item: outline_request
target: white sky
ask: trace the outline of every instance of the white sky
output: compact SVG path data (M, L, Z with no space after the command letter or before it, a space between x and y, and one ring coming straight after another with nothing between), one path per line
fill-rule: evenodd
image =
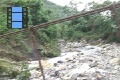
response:
M82 4L77 5L79 6L78 9L80 10L84 9L85 5L90 2L94 1L100 3L104 2L102 1L107 1L105 0L47 0L50 1L58 5L64 6L69 4L71 2L69 1L73 1L82 2ZM109 0L112 1L120 1L118 0Z

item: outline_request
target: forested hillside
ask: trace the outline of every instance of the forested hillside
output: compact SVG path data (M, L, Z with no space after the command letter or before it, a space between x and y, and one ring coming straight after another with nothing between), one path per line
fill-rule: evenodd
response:
M56 5L56 4L51 2L47 0L43 0L43 5L44 9L50 11L51 13L49 16L49 20L54 20L67 17L68 16L73 15L80 12L77 11L73 9L75 8L68 7L66 4L66 6L62 6Z
M38 45L39 45L38 49L42 49L42 51L41 52L43 57L55 57L61 54L58 46L57 43L58 39L63 39L67 41L80 41L81 39L85 39L88 41L101 39L106 41L107 42L118 42L120 41L116 36L115 23L113 19L108 13L106 15L100 14L102 13L98 13L96 14L78 18L71 21L66 22L54 25L49 26L45 28L41 28L37 30ZM0 35L7 33L16 31L21 29L8 29L6 25L7 25L7 19L6 21L7 16L6 7L9 6L24 6L28 7L29 13L28 12L29 21L29 25L27 26L31 27L35 25L47 22L54 20L72 15L77 13L81 13L89 10L84 9L81 11L76 11L72 8L68 7L67 6L63 7L56 5L53 3L46 0L8 0L2 0L0 3ZM32 46L31 37L29 32L24 32L22 33L21 33L14 35L1 39L0 40L0 75L4 73L2 72L5 72L13 78L15 77L19 78L22 72L18 71L19 66L15 69L11 67L17 67L19 63L22 67L21 62L24 63L23 61L25 61L29 58L28 57L33 59L34 58L32 50ZM90 10L96 9L111 4L111 2L107 0L103 4L99 4L94 2L89 3L88 6L90 6L89 9ZM118 21L120 21L120 8L116 10L118 18ZM27 74L23 72L25 75Z
M51 2L46 0L43 0L44 9L47 10L49 10L51 13L49 16L51 20L59 19L60 18L64 17L63 8L62 7ZM61 14L60 15L60 13L61 13ZM55 17L52 17L53 16Z

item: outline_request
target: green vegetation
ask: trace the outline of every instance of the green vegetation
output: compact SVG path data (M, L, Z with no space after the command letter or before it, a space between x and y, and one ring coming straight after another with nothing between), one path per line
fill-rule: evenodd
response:
M57 44L57 40L59 39L63 39L71 41L79 41L84 38L85 39L90 40L94 40L101 39L106 40L109 42L119 41L120 40L116 37L115 22L109 14L110 13L106 13L106 15L100 14L102 13L98 13L96 14L78 18L71 21L66 22L57 24L56 25L52 25L48 27L37 29L38 48L42 49L42 51L41 52L43 57L55 57L61 54ZM67 6L63 7L56 5L46 0L21 0L13 0L7 1L9 0L4 0L0 2L0 35L7 33L12 32L19 30L20 29L8 29L6 26L6 16L7 18L6 11L6 6L24 6L28 7L29 13L28 18L29 16L29 23L28 21L29 27L35 25L46 22L65 17L75 14L80 13L87 11L86 8L81 11L77 11ZM3 39L0 39L0 73L3 72L10 73L8 74L12 77L16 77L21 80L24 78L24 79L28 78L29 74L27 70L26 71L22 71L23 68L19 71L16 69L13 70L12 68L18 66L18 68L20 63L16 64L11 63L12 61L16 61L18 62L23 60L24 62L27 58L27 56L33 54L32 49L32 44L29 32L24 32L22 33L16 34ZM112 2L108 1L106 1L102 4L100 4L93 2L92 2L87 5L92 7L88 8L91 10L99 8L110 4ZM118 21L120 21L120 9L116 9L117 15L118 17ZM6 62L6 58L8 59Z
M19 73L16 77L17 77L17 80L27 80L29 78L30 74L29 70L28 69L28 65L27 67L26 62L22 62L18 65L20 66L19 70L20 68Z
M72 41L76 40L80 40L82 38L91 40L91 39L95 40L100 39L107 40L109 42L115 42L113 41L119 42L120 40L117 38L116 33L115 26L115 22L111 16L109 12L108 11L105 15L101 13L96 13L96 14L83 17L81 17L77 19L75 19L70 22L68 27L69 27L66 33L68 39L70 39ZM92 6L88 9L91 10L96 9L102 7L112 4L111 3L110 1L106 1L102 4L100 4L93 2L89 3L88 6ZM117 21L119 21L119 16L120 18L119 14L120 8L116 9L116 11L118 19ZM88 11L85 9L80 12L83 12Z
M19 62L15 63L17 62L7 59L0 59L0 74L1 72L0 77L2 76L6 76L11 78L15 78L16 76L17 80L27 80L25 79L29 78L30 75L29 70L26 69L28 68L25 61L23 62L24 61Z
M0 59L0 74L1 72L0 76L2 76L2 74L10 76L10 78L12 78L16 77L19 73L19 72L17 68L17 63L11 63L11 61L6 59ZM3 73L3 71L4 71L4 72Z

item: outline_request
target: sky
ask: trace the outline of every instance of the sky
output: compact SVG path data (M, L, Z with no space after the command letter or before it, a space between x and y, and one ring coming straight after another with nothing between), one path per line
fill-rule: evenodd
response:
M58 5L65 6L65 5L69 5L70 1L81 2L83 3L81 4L78 5L78 10L80 10L84 9L85 5L90 2L94 1L100 3L104 2L106 0L47 0L50 1ZM112 1L120 1L118 0L109 0Z

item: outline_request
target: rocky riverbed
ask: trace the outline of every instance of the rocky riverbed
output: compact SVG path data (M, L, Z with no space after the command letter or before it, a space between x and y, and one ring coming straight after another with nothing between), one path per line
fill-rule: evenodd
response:
M119 67L120 61L120 44L112 43L114 44L99 44L94 46L87 43L79 42L69 42L65 43L64 41L60 41L59 43L61 51L61 55L59 57L51 58L46 60L42 60L42 64L44 68L44 72L46 80L120 80L120 65ZM43 80L41 74L40 70L38 66L38 61L31 61L29 65L29 67L31 75L30 80Z

